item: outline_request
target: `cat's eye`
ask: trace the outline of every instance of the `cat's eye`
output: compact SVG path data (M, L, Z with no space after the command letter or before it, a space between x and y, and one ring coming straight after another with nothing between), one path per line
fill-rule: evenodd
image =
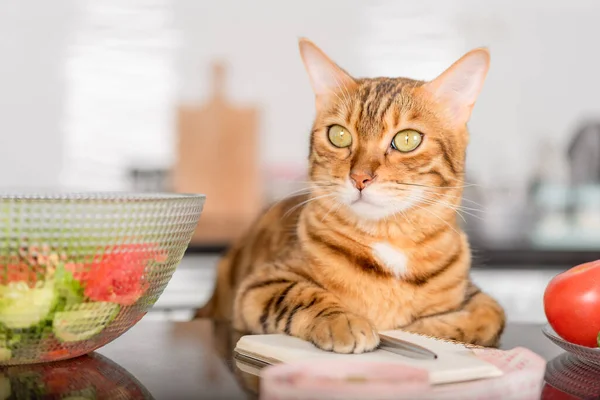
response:
M396 134L392 141L392 147L397 150L401 152L410 152L414 150L421 144L422 140L422 134L414 130L407 129Z
M329 128L328 132L328 136L331 143L335 146L341 148L349 147L352 143L352 137L349 131L345 128L339 125L334 125Z

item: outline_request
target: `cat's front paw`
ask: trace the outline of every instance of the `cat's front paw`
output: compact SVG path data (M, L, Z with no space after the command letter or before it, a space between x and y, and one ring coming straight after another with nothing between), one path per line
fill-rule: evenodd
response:
M313 344L321 349L341 353L361 353L374 350L379 344L380 339L372 324L365 318L349 313L338 313L330 315L325 315L319 318L314 324L310 334L310 339Z

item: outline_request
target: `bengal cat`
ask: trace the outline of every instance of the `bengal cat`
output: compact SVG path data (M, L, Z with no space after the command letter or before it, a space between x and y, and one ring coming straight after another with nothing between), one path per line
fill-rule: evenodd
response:
M231 320L235 329L250 333L285 333L311 342L320 349L343 353L358 353L373 350L379 343L378 330L397 329L484 346L497 346L505 323L504 311L496 301L473 284L470 278L471 253L468 241L457 220L464 184L466 150L469 139L467 123L488 71L490 59L487 49L475 49L465 55L431 82L402 78L355 79L338 66L310 41L300 39L300 52L315 94L316 114L310 138L309 173L310 185L306 192L277 203L263 213L253 226L228 252L218 266L216 288L212 298L196 316Z

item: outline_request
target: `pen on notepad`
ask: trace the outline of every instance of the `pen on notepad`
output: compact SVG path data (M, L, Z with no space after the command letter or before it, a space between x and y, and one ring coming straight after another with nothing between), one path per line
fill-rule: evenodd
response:
M437 359L437 354L430 350L419 345L402 340L383 335L380 335L380 349L401 355L413 358L430 359Z

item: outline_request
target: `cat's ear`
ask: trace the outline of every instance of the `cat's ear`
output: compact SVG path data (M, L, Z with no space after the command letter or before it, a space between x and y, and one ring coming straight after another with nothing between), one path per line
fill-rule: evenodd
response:
M449 118L451 118L453 123L460 124L466 124L471 116L472 109L482 88L490 66L490 56L489 51L485 48L479 48L469 52L462 57L435 79L425 84L423 88L432 94L438 102L442 103L447 109Z
M334 62L319 48L314 43L302 37L299 41L299 46L300 52L304 65L309 76L310 82L316 97L317 108L341 91L346 92L356 86L356 81L347 73Z

